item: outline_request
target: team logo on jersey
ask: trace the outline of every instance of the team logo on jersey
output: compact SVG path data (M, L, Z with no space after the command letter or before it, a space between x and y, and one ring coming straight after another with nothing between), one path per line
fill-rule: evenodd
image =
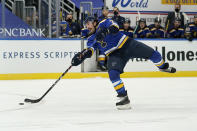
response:
M100 44L102 48L105 48L107 45L107 43L103 41L99 41Z

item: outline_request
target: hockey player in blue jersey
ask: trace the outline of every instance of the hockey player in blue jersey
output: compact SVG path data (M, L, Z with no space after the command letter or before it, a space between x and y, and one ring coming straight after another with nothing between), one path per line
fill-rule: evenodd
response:
M164 38L165 37L165 33L164 29L161 25L161 18L157 17L154 19L154 24L151 24L149 27L150 31L151 31L153 39L154 38Z
M131 22L129 18L125 18L125 20L123 24L123 29L120 29L119 31L124 34L132 38L133 38L133 34L134 30L135 29L131 28L130 24Z
M137 31L135 33L135 37L138 38L152 38L152 35L149 28L146 24L146 19L142 18L139 20L139 26L137 27Z
M175 18L174 25L170 27L171 28L167 31L168 33L168 38L184 38L184 35L185 31L184 30L181 26L181 19L177 18L176 20Z
M197 15L195 15L194 18L194 22L189 23L190 33L191 31L191 37L193 38L197 38Z
M149 59L157 66L159 70L163 72L174 73L176 72L176 69L172 67L169 67L169 64L164 61L161 56L161 54L150 47L127 36L119 32L119 26L114 22L110 19L106 19L102 21L98 24L94 21L94 17L88 17L86 21L85 20L86 27L90 30L91 34L88 39L87 45L88 47L74 56L72 60L72 64L73 66L77 66L83 62L86 58L90 58L93 54L96 49L98 49L103 52L107 57L108 55L108 63L107 61L108 71L109 77L118 95L117 96L118 100L116 104L117 109L123 110L127 109L131 109L130 102L128 95L123 82L120 77L120 74L123 73L124 68L130 58L140 58Z
M98 61L98 68L102 71L106 71L107 69L106 64L107 60L105 55L104 52L100 51L99 50ZM87 28L83 28L81 31L81 36L82 38L86 38L90 36L89 32L90 33L91 33Z

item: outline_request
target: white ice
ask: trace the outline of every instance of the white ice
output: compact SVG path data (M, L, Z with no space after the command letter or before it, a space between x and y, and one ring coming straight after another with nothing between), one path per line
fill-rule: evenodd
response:
M115 108L116 94L109 79L101 78L94 78L90 79L65 79L61 80L47 96L44 100L37 104L33 104L17 105L26 98L39 98L51 85L56 80L30 80L8 81L0 81L0 131L197 131L197 78L137 78L123 79L125 85L128 91L129 96L131 100L132 110L120 111Z

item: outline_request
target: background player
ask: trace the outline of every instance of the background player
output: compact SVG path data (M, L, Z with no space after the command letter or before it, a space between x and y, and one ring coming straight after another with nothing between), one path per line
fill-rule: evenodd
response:
M146 23L146 19L142 18L139 20L139 25L136 32L134 33L136 33L135 36L137 38L151 38L152 36L151 32L150 32L149 28Z
M152 34L153 39L154 38L164 38L165 37L165 33L164 29L161 25L161 20L162 22L161 18L157 17L154 19L154 24L151 24L149 27L150 30Z
M124 34L132 38L133 38L133 34L134 30L130 25L131 22L129 18L125 18L125 20L123 24L123 29L120 29L119 31Z
M117 108L120 109L131 109L130 102L128 95L122 80L120 78L120 74L123 73L123 70L130 58L140 58L149 59L158 67L160 71L172 73L176 73L176 69L172 67L169 67L169 64L164 62L159 52L156 51L150 47L127 36L120 32L119 31L119 26L110 19L106 19L102 21L97 25L95 21L94 17L88 17L86 21L85 22L87 29L91 32L91 36L89 36L87 44L88 48L78 53L74 56L72 60L72 64L73 66L77 66L83 62L86 58L90 58L93 54L96 49L98 49L105 54L108 58L107 64L109 77L118 95L117 96L118 100L116 104Z

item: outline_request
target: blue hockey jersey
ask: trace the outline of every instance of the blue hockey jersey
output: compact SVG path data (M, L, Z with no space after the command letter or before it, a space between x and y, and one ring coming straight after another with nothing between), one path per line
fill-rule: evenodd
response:
M152 35L148 27L146 25L146 27L142 29L140 28L138 28L136 32L137 38L148 38L152 37Z
M70 30L68 23L69 22L63 21L62 20L60 24L61 36L65 36L69 35L69 32L71 32L71 28Z
M171 28L168 32L168 37L171 38L184 38L184 29L180 27L176 29L177 28L172 27L174 28Z
M103 42L99 42L95 40L96 35L95 33L91 35L88 39L88 40L87 44L88 48L92 49L93 52L94 50L98 49L102 52L107 56L112 52L116 50L117 49L121 48L126 42L128 38L129 37L120 32L119 32L115 34L108 34L105 38ZM109 28L110 26L114 26L118 28L120 27L113 21L114 20L107 18L109 19L105 19L98 24L96 31L100 30L98 29L101 28Z
M192 37L197 38L197 25L193 22L191 23L189 23L190 30L192 34Z
M130 26L128 30L122 29L119 30L120 32L132 38L133 38L133 33L134 31Z
M164 28L161 26L159 28L155 27L155 24L153 24L149 26L150 32L152 33L152 37L155 38L164 38L165 34Z

